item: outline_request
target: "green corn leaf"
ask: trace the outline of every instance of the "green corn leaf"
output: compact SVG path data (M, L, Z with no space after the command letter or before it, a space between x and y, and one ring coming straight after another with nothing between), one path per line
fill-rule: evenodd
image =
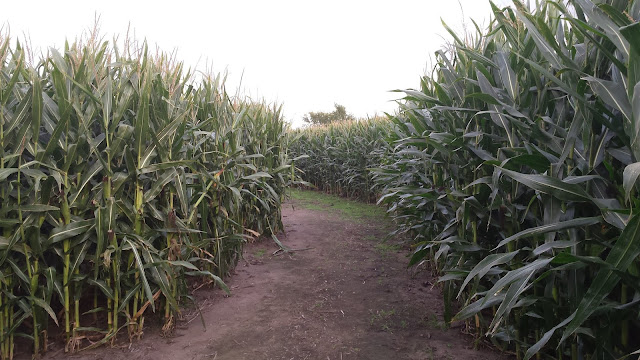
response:
M559 50L557 43L548 44L549 39L545 39L531 20L530 15L527 14L527 9L523 4L516 0L514 3L518 9L516 12L523 23L526 27L529 33L536 44L538 49L552 67L558 70L563 68L562 61L558 56Z
M81 265L84 260L88 250L92 242L85 240L80 244L74 244L77 249L73 257L72 263L70 267L70 272L72 275L75 271ZM85 234L89 234L88 230Z
M72 206L89 182L93 177L99 175L104 168L102 162L96 161L91 167L88 171L84 173L83 178L80 184L75 193L71 198L69 205Z
M533 345L527 349L525 356L525 360L528 360L541 351L542 349L548 342L557 330L569 323L575 316L575 313L565 319L557 325L548 331Z
M34 304L46 311L54 322L55 324L59 326L59 324L56 316L55 313L49 304L47 303L42 299L37 297L31 296L27 296L26 298Z
M527 274L511 284L504 297L493 318L492 322L489 326L489 331L494 334L497 331L500 324L520 299L520 296L528 287L529 280L533 277L534 273L533 271L527 273Z
M16 219L0 219L0 226L5 227L11 227L14 225L20 224L21 222L20 220ZM3 237L0 237L0 246L7 246L9 240Z
M180 208L183 214L188 214L188 203L189 199L187 195L187 186L185 178L185 174L183 170L179 170L177 175L174 180L174 187L176 191L180 204Z
M0 169L0 181L3 181L8 177L13 174L17 173L20 170L16 168L3 168L5 169Z
M121 154L125 146L129 141L134 132L134 127L126 124L120 124L117 128L115 141L114 139L112 143L110 151L108 155L113 158L115 154L116 155Z
M629 11L629 12L634 20L635 19L636 21L640 21L640 3L638 0L634 0Z
M505 287L510 286L511 284L524 278L530 278L532 274L540 270L549 264L554 258L548 258L546 259L537 259L520 268L508 272L497 281L490 290L487 291L487 295L485 297L485 302L501 293Z
M155 303L153 298L153 294L146 276L144 265L135 244L130 240L125 237L124 242L128 243L132 252L134 256L135 262L139 272L139 276L142 282L143 288L148 300L150 303L153 311L155 312Z
M611 268L601 268L574 312L574 317L567 326L563 333L560 343L564 342L569 336L575 333L578 329L593 313L604 299L618 283L621 278L612 269L625 273L631 264L640 254L640 214L635 214L631 219L614 245L606 259Z
M511 67L508 60L507 54L503 52L498 52L496 55L497 63L503 85L506 87L507 91L511 97L511 99L515 101L517 99L519 92L519 87L515 72Z
M619 26L601 10L597 7L589 0L574 0L579 5L581 9L588 17L590 24L602 28L607 35L608 39L614 43L622 53L625 59L629 59L630 49L629 43L621 34Z
M632 112L630 103L623 85L612 81L608 81L592 77L585 77L583 79L588 81L595 94L601 98L604 102L618 110L628 119L632 119Z
M180 266L190 270L199 271L199 270L196 266L189 262L185 261L168 261L169 264L176 266Z
M463 292L466 286L474 277L478 276L478 279L480 279L493 268L496 266L510 262L519 252L518 250L512 252L506 253L496 254L492 254L487 256L477 264L467 276L460 287L460 290L457 296L458 299Z
M499 243L494 249L495 250L513 241L531 236L564 230L574 228L580 228L600 223L603 221L603 217L599 216L598 217L578 218L555 223L542 225L524 230L506 238Z
M566 183L559 179L544 175L532 175L524 174L502 168L501 167L502 172L516 181L538 191L549 194L561 200L574 201L579 201L583 202L592 200L591 198L580 185L574 184Z
M441 22L443 26L446 30L454 39L456 43L462 47L464 47L465 43L459 38L455 31L454 31L445 23L443 19L441 19Z
M55 291L62 306L64 306L64 300L63 289L58 277L56 269L53 267L48 267L44 272L45 277L47 281L47 292L49 296Z
M532 251L533 255L538 256L552 249L565 248L575 246L580 242L572 241L552 241L547 243L546 243L537 247Z
M584 101L584 97L577 92L574 87L555 76L549 71L539 64L531 60L520 54L515 53L519 58L526 63L532 68L539 72L543 75L549 80L553 82L569 95L570 95L577 99L577 100Z
M21 101L18 107L17 111L14 112L13 118L5 119L8 124L9 125L5 124L5 128L4 130L7 134L11 133L14 129L19 128L20 124L24 126L23 122L30 110L31 102L32 92L28 92ZM27 121L26 124L28 126L31 124ZM19 137L21 140L22 136Z
M631 131L630 137L631 139L631 149L636 159L640 159L640 81L635 86L633 90L634 95L632 99L632 110L633 114L631 119L631 123L628 127Z
M452 320L457 321L464 320L480 312L485 309L489 308L498 304L502 302L504 298L504 294L500 294L487 298L482 298L476 301L465 307L456 314Z
M71 238L78 235L82 234L91 230L95 224L94 219L84 220L71 222L70 224L58 227L53 229L47 241L49 246L63 240Z
M169 161L161 163L158 163L146 166L138 171L139 174L145 174L162 170L173 169L179 167L187 167L193 165L195 161L185 160L178 160L176 161Z
M512 133L511 129L511 125L508 117L503 114L499 107L494 104L489 104L488 106L490 110L490 115L492 119L495 123L503 128L509 140L509 145L512 147L516 146L517 142ZM488 80L481 72L477 72L478 80L480 87L484 93L488 94L492 97L497 100L498 96L494 89L491 85Z
M265 178L272 178L272 177L269 173L263 172L257 172L257 173L241 177L246 180L257 180Z
M19 79L21 72L19 71L14 71L9 81L5 86L2 92L2 97L0 98L2 106L5 106L7 102L10 98L10 95ZM13 55L15 65L17 70L22 67L24 60L24 52L17 48ZM8 41L7 46L8 48Z
M496 62L495 62L481 54L475 51L465 47L461 47L458 49L471 58L483 64L483 65L492 67L498 70L499 66Z
M7 261L16 275L22 282L28 286L31 282L30 280L25 273L13 260L9 259Z
M630 50L631 52L628 64L627 77L628 82L627 87L628 96L633 102L637 101L637 94L640 92L634 91L640 81L640 23L636 21L636 23L620 28L621 33L630 44ZM635 122L638 123L638 117L635 117ZM634 92L636 95L634 98Z
M152 166L151 163L157 155L157 147L155 146L150 146L140 157L139 163L138 166L138 172L139 174L142 169Z
M211 277L215 282L221 288L228 294L231 294L230 290L220 277L217 276L208 271L191 271L185 273L186 275Z
M146 203L156 198L156 197L163 189L167 184L176 178L177 174L174 168L169 170L164 171L160 177L155 181L150 189L144 193L143 202Z
M61 210L57 207L48 205L36 204L31 204L33 205L28 205L12 206L0 209L0 214L5 214L11 211L17 210L19 209L23 212L41 212L56 211Z
M407 95L406 99L410 100L421 101L428 103L433 103L441 105L443 105L437 98L429 96L419 91L413 90L393 90L396 92L403 92Z
M171 286L169 278L167 274L166 264L162 262L154 261L154 256L148 247L142 247L141 250L146 262L150 264L155 264L155 266L150 266L150 271L152 276L156 283L159 287L163 295L173 308L179 311L178 304L176 298L172 294L171 290ZM144 241L138 237L137 240L140 241Z
M470 93L465 96L465 100L472 99L476 99L486 103L489 104L495 105L499 105L501 103L495 98L490 94L482 93Z
M292 161L297 161L305 159L308 159L310 156L306 154L302 155L300 155L293 158Z
M118 312L122 312L134 297L137 293L138 295L142 284L138 282L128 290L121 300L121 304L118 310Z
M91 285L95 286L101 290L104 295L108 298L114 301L114 297L112 289L108 286L106 284L104 280L95 280L90 278L86 280L88 284ZM123 299L122 303L125 304L127 303L126 299Z
M623 176L623 186L625 193L625 198L628 202L630 194L634 187L640 174L640 161L632 164L627 165L624 169Z
M43 106L42 87L41 81L39 75L32 69L30 73L31 77L32 87L31 120L32 132L32 136L35 141L38 141L40 134L40 127L42 119Z
M616 24L618 26L623 27L630 24L631 22L627 16L614 7L610 5L605 3L600 3L602 4L598 4L598 8L608 15Z
M103 129L105 133L109 132L110 128L110 121L112 118L113 93L113 82L111 77L107 77L105 83L106 83L102 97L102 113Z
M142 164L146 164L152 156L151 152L143 156L146 146L146 142L149 125L149 100L151 89L150 84L150 80L144 78L143 84L140 90L140 99L137 111L138 115L134 124L135 132L134 134L135 144L134 148L138 157L138 168L143 168Z

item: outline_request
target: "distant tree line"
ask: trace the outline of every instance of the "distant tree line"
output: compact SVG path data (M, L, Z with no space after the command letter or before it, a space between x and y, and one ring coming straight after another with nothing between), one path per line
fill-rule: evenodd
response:
M353 120L356 118L351 114L347 113L345 106L335 103L334 106L335 110L331 112L309 112L303 116L303 121L311 125L323 125L328 124L339 121L349 120Z

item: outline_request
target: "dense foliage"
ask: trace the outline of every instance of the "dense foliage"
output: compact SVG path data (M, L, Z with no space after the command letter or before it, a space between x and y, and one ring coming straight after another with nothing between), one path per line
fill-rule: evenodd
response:
M0 37L0 358L13 358L15 335L32 340L37 355L47 343L47 336L59 333L58 328L49 328L49 324L60 323L68 352L87 346L89 338L94 346L114 340L118 333L128 332L130 338L142 334L144 319L151 311L164 315L164 331L171 331L180 305L189 299L186 275L210 280L226 288L220 279L236 264L246 238L278 231L281 227L280 201L294 174L287 152L286 126L277 109L228 97L219 77L205 77L196 83L181 65L165 55L150 56L145 45L128 44L121 48L94 39L66 46L63 52L52 49L45 58L31 64L21 45L11 46L9 37Z
M388 147L385 139L390 128L390 122L383 118L375 118L367 120L338 122L322 126L313 126L293 131L293 136L296 140L291 144L291 152L301 158L295 161L296 168L300 169L305 180L320 190L338 195L358 198L362 200L374 202L380 193L379 187L375 185L369 170L374 167L378 167Z
M418 244L411 264L431 260L441 274L448 320L469 320L479 337L484 332L526 358L616 359L640 348L638 315L640 308L640 217L636 181L640 171L640 78L640 1L602 0L539 1L531 9L516 0L513 7L501 9L492 4L495 17L488 30L460 38L454 33L450 52L437 51L437 65L431 75L423 77L420 90L408 90L391 134L392 155L376 172L376 182L385 189L380 202L389 206L401 231L412 235ZM455 298L464 306L455 314L451 306Z

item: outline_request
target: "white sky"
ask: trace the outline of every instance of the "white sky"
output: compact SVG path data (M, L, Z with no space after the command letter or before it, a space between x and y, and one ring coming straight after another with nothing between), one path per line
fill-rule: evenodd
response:
M388 92L394 89L416 88L419 84L419 78L427 68L433 53L450 39L440 22L441 17L450 27L460 30L464 20L472 30L471 17L481 25L487 25L490 12L489 0L389 0L385 1L333 0L314 1L256 0L165 1L115 0L85 1L65 0L1 0L0 26L9 24L13 40L28 35L34 48L62 47L65 39L72 40L93 26L96 13L100 18L101 31L108 39L117 34L124 36L130 23L137 39L144 39L166 51L177 50L177 57L189 66L204 70L208 63L215 72L228 72L227 91L234 93L242 80L241 88L246 95L269 102L283 103L285 118L300 125L302 116L309 111L332 111L335 102L345 106L348 112L360 117L394 111L399 94ZM506 5L509 0L495 0L495 4Z

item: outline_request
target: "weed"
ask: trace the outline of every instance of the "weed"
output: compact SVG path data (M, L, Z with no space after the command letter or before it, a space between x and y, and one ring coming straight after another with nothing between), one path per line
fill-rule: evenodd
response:
M389 244L385 242L383 242L375 245L374 247L377 253L379 253L382 259L388 259L392 253L397 251L401 248L399 244Z
M371 241L378 241L379 239L379 237L374 235L366 235L364 238L364 240Z
M370 320L370 324L374 327L377 323L383 331L387 332L391 332L392 328L392 324L391 319L396 313L395 308L390 310L379 310L372 314Z
M398 244L379 243L375 245L375 249L380 253L383 255L400 250L401 246Z
M441 330L443 331L449 328L449 325L444 321L439 320L437 316L435 316L437 315L432 313L427 322L429 327L435 329Z

